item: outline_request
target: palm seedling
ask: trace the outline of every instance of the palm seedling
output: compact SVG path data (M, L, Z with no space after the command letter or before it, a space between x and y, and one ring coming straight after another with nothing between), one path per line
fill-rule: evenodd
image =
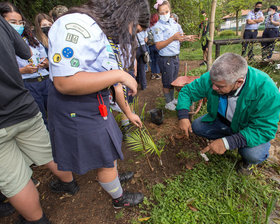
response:
M164 149L164 145L161 149L158 149L158 148L144 123L143 124L142 128L133 127L128 131L127 136L125 140L129 149L136 152L141 152L145 156L150 167L153 172L154 169L151 164L149 159L149 155L155 154L158 156L161 167L163 164L162 165L161 155ZM145 118L145 112L146 104L145 104L140 112L139 107L139 101L137 96L132 103L134 111L138 114L142 121L143 122Z

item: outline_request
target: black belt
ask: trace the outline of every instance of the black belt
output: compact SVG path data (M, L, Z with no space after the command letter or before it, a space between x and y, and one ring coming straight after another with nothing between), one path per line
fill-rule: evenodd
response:
M254 30L246 29L245 31L254 32L259 30Z
M267 30L278 30L278 28L264 28Z
M24 79L24 81L29 82L40 82L44 80L49 78L49 75L45 75L47 76L42 76L34 78L30 78Z
M176 56L162 56L160 57L167 58L175 59L179 58L179 55L174 55Z

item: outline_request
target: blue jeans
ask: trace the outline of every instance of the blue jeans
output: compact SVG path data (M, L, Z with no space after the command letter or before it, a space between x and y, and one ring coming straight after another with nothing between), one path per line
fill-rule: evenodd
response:
M194 133L199 136L214 140L217 139L232 135L234 134L229 126L228 126L222 122L217 118L214 122L208 123L210 122L202 122L202 119L205 115L195 120L192 124L192 128ZM248 163L249 164L258 164L262 162L267 159L269 155L270 143L271 142L269 142L253 147L251 147L239 148L238 151L242 158L244 162Z

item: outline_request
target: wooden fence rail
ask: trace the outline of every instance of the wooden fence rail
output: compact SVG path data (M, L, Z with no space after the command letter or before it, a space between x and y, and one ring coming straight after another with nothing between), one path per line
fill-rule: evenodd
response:
M216 45L215 58L216 58L220 56L220 46L225 45L237 44L246 43L256 43L267 42L271 42L280 40L280 37L272 38L263 38L259 37L255 39L236 39L218 40L214 40L214 42L212 42Z

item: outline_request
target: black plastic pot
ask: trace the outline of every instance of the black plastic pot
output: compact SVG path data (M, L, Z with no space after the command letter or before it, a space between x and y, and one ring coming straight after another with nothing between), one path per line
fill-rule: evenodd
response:
M151 119L152 123L159 125L161 125L163 122L164 115L163 114L163 110L161 109L153 109L149 111L151 116Z

